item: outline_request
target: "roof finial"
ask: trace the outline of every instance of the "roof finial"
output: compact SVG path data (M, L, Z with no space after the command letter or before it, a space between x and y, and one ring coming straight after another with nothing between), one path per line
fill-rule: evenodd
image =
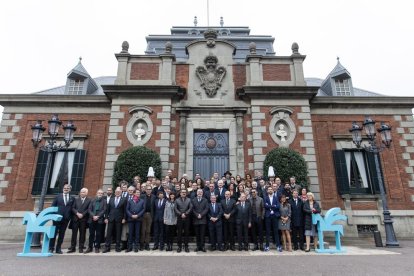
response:
M220 26L223 27L224 23L223 17L221 15L220 20Z
M340 58L341 57L337 56L337 62L339 63Z
M194 26L197 27L198 19L197 21L197 16L194 16L194 20L193 23L194 21Z
M81 55L79 58L79 63L81 63L82 59Z

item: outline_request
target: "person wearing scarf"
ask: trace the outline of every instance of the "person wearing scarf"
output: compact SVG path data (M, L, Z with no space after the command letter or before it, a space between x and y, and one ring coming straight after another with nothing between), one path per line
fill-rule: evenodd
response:
M89 227L89 244L88 248L84 253L89 253L93 251L93 247L95 249L95 253L100 253L100 245L102 237L102 230L104 227L104 215L106 211L107 206L107 202L103 197L103 189L98 189L96 196L91 202L88 209L89 217L88 221Z

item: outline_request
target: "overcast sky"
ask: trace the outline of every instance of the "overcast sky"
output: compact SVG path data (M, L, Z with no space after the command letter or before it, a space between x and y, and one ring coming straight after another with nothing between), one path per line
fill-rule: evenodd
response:
M145 37L149 34L169 34L171 26L192 26L194 16L198 17L199 26L207 25L207 0L174 0L142 1L112 0L30 1L14 0L0 2L0 32L1 36L0 51L1 58L0 75L1 82L0 93L5 94L34 92L66 84L66 74L77 64L79 56L83 58L82 63L92 77L116 75L117 65L114 53L121 50L122 41L127 40L130 45L129 53L143 54L146 47ZM292 42L298 42L300 53L307 55L304 65L305 77L325 78L335 65L337 56L351 74L355 87L394 96L414 96L412 81L414 76L412 68L414 64L414 29L413 2L401 0L388 1L298 0L271 1L261 0L210 0L210 27L219 25L220 16L224 17L224 26L250 26L252 34L274 36L275 42L274 47L277 55L290 55Z

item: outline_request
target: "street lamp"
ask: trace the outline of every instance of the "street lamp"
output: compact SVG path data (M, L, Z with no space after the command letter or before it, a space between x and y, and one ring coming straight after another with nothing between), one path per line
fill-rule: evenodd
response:
M39 145L43 138L43 133L45 129L42 125L42 121L38 119L34 126L31 127L32 131L32 142L34 147L47 152L47 160L44 178L43 179L42 188L40 197L36 212L36 216L43 210L45 198L47 191L51 166L52 153L59 151L63 149L67 149L73 140L73 136L76 129L72 121L68 121L67 126L63 126L64 132L63 140L65 144L57 143L57 139L59 134L59 129L62 123L59 119L57 114L54 114L48 122L48 131L49 137L45 138L46 142L39 147ZM34 233L32 241L32 247L40 247L40 233Z
M355 145L360 149L370 152L374 153L375 166L379 185L383 208L384 223L386 238L386 247L394 247L399 246L394 230L393 226L393 222L390 211L389 211L383 182L380 169L379 157L379 153L385 149L390 147L392 141L391 134L391 127L383 122L381 122L380 126L377 130L381 137L382 144L378 146L376 143L376 138L375 121L368 116L363 123L363 128L358 125L355 121L352 124L352 128L349 130L352 134L352 138ZM361 146L362 140L362 129L364 129L369 142L369 146L365 145Z

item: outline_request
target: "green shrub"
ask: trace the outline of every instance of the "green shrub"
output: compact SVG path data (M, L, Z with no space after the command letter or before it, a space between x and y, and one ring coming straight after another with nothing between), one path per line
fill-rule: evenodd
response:
M301 154L291 149L287 148L277 148L270 151L266 156L264 163L264 176L267 177L269 165L274 167L276 177L280 177L283 183L287 182L291 176L296 176L296 183L301 185L304 187L308 187L308 172L306 162Z
M143 146L137 146L128 149L121 153L118 158L115 164L114 172L112 182L114 188L118 185L119 181L124 180L131 182L134 176L139 175L144 183L147 179L147 175L149 167L153 167L155 173L155 177L161 178L161 161L158 153L150 149Z

